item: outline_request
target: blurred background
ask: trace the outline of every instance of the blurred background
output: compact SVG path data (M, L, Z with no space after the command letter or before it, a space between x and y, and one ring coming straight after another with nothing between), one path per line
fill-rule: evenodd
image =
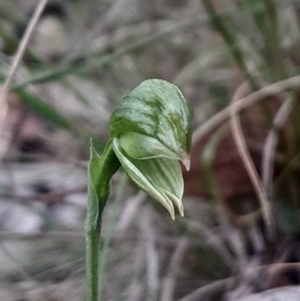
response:
M108 138L107 125L111 113L125 95L146 78L161 78L178 85L193 108L193 126L194 134L191 172L185 172L185 218L177 217L174 223L164 208L140 191L120 172L113 177L111 199L105 209L102 234L100 264L102 300L190 301L205 300L260 300L262 291L277 289L278 300L297 300L300 293L297 289L282 291L280 287L296 285L300 282L299 266L300 228L299 212L300 90L299 70L300 64L300 2L295 0L77 0L49 0L30 38L22 61L13 79L8 97L8 109L4 123L5 135L1 135L0 203L0 301L53 301L84 300L85 290L84 223L87 199L86 186L90 136L100 154ZM0 0L0 81L5 82L19 43L38 3L38 0ZM219 111L249 94L271 84L274 92L253 94L258 101L245 109L239 119L242 134L235 133L231 122L221 122L203 132L203 125ZM235 142L245 140L246 149L256 172L259 185L265 193L270 221L264 209L264 199L258 196L247 171ZM255 292L255 299L245 299Z

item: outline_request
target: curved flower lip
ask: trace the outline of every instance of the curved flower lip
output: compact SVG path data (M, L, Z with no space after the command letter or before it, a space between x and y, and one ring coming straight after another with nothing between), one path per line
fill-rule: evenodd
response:
M183 180L179 164L177 160L165 158L154 158L143 160L134 159L127 155L122 148L117 138L113 138L113 146L115 153L124 169L132 180L141 188L161 203L169 212L173 221L175 218L174 204L178 208L180 215L184 217L184 209L182 201L181 201L183 193Z
M155 158L160 157L164 157L177 160L181 158L179 158L178 154L169 149L162 143L157 139L150 136L134 132L130 132L122 134L119 138L119 143L124 151L132 158L141 160Z
M165 157L170 159L181 160L187 171L189 171L190 167L190 156L183 150L178 154L170 150L157 139L143 134L132 132L127 133L123 134L119 137L119 143L122 147L122 148L131 158L136 159L142 160L161 157Z

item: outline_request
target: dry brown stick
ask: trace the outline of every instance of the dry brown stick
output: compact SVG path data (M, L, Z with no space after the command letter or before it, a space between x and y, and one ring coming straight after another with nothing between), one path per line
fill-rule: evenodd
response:
M273 239L274 234L274 230L270 203L268 199L259 175L257 171L253 161L251 157L247 146L245 140L240 123L238 113L235 106L231 106L231 113L230 123L234 140L239 154L242 160L253 186L259 200L262 212L263 217L266 225L267 234L270 239ZM248 92L249 88L248 83L246 82L240 86L235 93L231 102L234 103L243 95Z

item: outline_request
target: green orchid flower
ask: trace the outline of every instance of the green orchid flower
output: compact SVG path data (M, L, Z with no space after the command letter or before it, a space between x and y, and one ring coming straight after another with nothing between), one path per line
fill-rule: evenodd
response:
M112 137L112 146L115 153L121 164L129 176L138 186L160 202L169 212L172 218L175 219L175 214L174 205L178 208L180 215L184 216L184 210L182 200L184 186L179 160L189 169L190 162L189 157L191 149L191 112L189 106L181 92L176 86L168 82L157 79L153 79L144 81L127 95L119 106L113 113L110 120L109 129L110 136Z
M86 263L87 301L99 301L99 257L101 223L103 211L110 194L110 182L111 178L121 165L133 181L142 189L159 201L169 212L172 218L175 219L174 204L183 217L184 211L182 200L184 185L179 160L189 169L190 163L189 156L191 149L191 113L188 104L179 89L174 85L160 79L151 79L143 82L124 98L121 104L112 114L109 126L110 138L101 156L96 152L91 142L91 153L88 170L88 201L85 227L86 235Z

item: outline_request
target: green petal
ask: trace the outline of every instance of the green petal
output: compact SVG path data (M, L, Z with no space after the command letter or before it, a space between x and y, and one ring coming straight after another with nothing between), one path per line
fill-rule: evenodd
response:
M175 196L175 195L164 189L161 190L165 193L166 196L170 198L177 207L181 216L183 217L184 215L184 208L181 198L180 199Z
M113 139L113 147L115 152L123 167L133 181L140 187L161 203L169 212L173 220L175 217L173 202L177 206L181 215L183 215L183 206L181 201L183 193L183 181L179 164L176 160L164 158L156 158L145 160L139 160L128 157L120 148L118 139Z
M142 134L131 132L125 133L121 135L119 139L119 143L122 148L131 158L138 159L146 159L162 157L166 157L171 159L175 159L180 160L179 156L175 153L171 151L158 140L154 138Z
M177 154L181 159L185 159L190 152L191 148L191 114L189 106L181 92L176 86L166 81L157 79L150 79L143 82L129 93L123 100L119 106L112 114L109 126L110 137L120 138L124 134L130 132L134 132L149 136L157 140L172 152Z

